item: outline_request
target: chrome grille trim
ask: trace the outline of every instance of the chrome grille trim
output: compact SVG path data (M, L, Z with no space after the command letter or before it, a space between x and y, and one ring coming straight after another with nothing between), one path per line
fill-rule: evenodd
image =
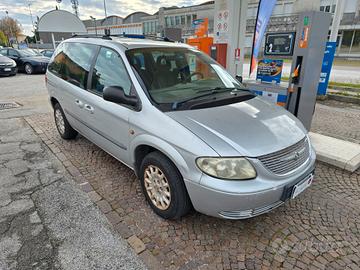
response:
M277 175L284 175L289 173L295 170L308 161L310 154L310 149L309 142L307 136L297 143L291 146L276 152L258 157L258 158L266 169Z
M224 218L237 220L238 219L245 219L257 216L261 214L266 213L278 207L284 203L285 202L279 201L276 202L262 207L261 207L253 209L244 210L224 211L219 212L219 215Z

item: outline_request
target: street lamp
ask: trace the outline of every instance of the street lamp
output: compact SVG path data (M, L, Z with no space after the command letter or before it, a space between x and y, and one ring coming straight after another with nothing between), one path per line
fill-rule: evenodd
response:
M96 22L96 18L95 18L92 16L89 17L93 20L95 29L95 34L97 37L97 31Z
M12 28L11 24L9 20L9 13L6 9L5 14L6 12L6 16L8 20L9 26L10 34L13 38ZM9 36L8 39L9 45L11 45ZM17 37L15 37L15 40L17 44Z

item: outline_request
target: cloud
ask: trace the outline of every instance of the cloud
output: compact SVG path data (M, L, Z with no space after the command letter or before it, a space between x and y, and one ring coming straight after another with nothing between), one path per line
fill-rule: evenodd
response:
M5 16L5 11L8 10L10 16L18 20L21 24L25 34L30 35L32 28L29 5L33 16L33 20L36 21L36 16L40 17L45 13L51 10L55 9L56 5L60 6L60 8L68 11L73 12L70 0L62 0L60 5L54 0L17 0L16 2L13 0L1 0L0 5L0 18ZM151 14L157 12L160 7L164 7L176 5L179 6L187 6L204 2L206 0L172 0L171 3L167 0L106 0L107 14L110 15L116 15L124 17L131 13L138 11L142 11ZM104 18L104 11L103 0L79 0L79 13L81 19L87 19L91 16L98 18Z

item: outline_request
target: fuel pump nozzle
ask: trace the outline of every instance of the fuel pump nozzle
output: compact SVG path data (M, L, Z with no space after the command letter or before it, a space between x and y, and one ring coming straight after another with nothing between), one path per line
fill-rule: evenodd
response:
M290 102L291 100L292 94L294 91L294 86L299 82L299 78L301 65L299 64L298 64L295 69L291 75L291 83L289 88L288 89L288 94L287 109L289 108Z

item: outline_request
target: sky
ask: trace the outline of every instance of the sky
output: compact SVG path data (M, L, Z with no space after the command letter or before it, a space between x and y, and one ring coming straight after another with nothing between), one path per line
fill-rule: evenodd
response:
M41 17L45 12L55 9L56 5L60 5L54 0L0 0L0 18L5 17L6 15L5 11L8 11L10 17L12 17L18 20L22 26L23 33L27 35L31 35L32 27L29 5L30 4L34 22L37 16ZM166 7L175 5L178 6L187 6L206 2L206 0L126 0L106 0L107 15L116 15L124 17L129 14L136 11L141 11L153 14L162 6ZM99 19L104 17L104 9L103 0L78 0L79 4L79 13L81 19L88 19L92 16ZM68 10L72 12L71 4L71 0L61 0L60 9Z

